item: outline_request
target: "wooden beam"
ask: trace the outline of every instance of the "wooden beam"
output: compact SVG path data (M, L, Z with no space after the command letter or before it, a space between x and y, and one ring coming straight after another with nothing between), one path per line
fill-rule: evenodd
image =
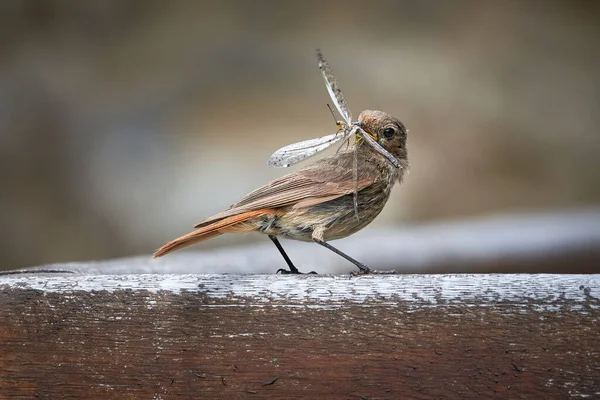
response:
M0 398L12 397L149 399L170 398L325 398L329 399L422 398L592 398L600 396L600 275L423 275L383 276L167 275L128 275L39 274L0 276Z

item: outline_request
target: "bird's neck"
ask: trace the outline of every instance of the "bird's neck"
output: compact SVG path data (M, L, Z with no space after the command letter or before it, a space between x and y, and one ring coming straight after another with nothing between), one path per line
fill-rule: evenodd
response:
M391 153L397 160L400 166L396 167L384 156L367 143L358 142L346 150L348 156L353 155L355 148L357 151L358 162L366 162L377 165L384 175L388 176L393 181L397 181L402 182L405 174L409 168L408 158L406 149L401 149L395 153Z

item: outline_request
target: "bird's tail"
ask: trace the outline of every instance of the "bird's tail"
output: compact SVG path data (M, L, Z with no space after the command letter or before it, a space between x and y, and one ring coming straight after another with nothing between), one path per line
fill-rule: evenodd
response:
M224 233L239 232L248 232L253 231L255 227L245 221L268 214L272 214L276 211L272 209L262 209L258 210L250 211L222 219L208 225L202 227L169 242L158 249L153 255L154 259L169 253L215 237Z

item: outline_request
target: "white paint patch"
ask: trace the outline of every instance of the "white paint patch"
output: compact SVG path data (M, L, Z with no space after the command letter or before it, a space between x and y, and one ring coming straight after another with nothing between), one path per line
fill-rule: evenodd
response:
M531 308L537 310L558 311L566 307L572 311L584 314L600 308L600 275L507 274L457 275L399 275L350 277L346 276L316 276L246 275L181 275L148 274L144 275L77 275L43 276L10 275L0 277L0 289L31 289L51 293L72 294L79 291L104 291L113 292L122 290L145 291L155 294L162 292L177 294L188 292L199 294L215 299L237 298L245 306L279 305L289 307L328 307L352 304L375 304L393 307L401 303L412 303L419 306L469 306L473 304L498 307L519 305L525 311ZM146 304L150 307L156 306L156 300L149 298ZM236 306L235 305L217 305L212 306Z

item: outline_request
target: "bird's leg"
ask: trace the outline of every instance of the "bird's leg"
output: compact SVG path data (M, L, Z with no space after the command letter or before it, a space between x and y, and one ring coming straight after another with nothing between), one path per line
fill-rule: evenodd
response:
M272 235L267 235L273 242L285 260L290 270L288 270L281 268L275 273L288 274L302 274L294 265L284 250L282 246L276 237ZM315 274L317 273L311 270L310 274Z
M315 242L330 250L344 258L352 263L359 268L358 274L396 274L395 270L384 271L372 269L369 267L363 264L351 257L324 241L316 238L312 238Z

